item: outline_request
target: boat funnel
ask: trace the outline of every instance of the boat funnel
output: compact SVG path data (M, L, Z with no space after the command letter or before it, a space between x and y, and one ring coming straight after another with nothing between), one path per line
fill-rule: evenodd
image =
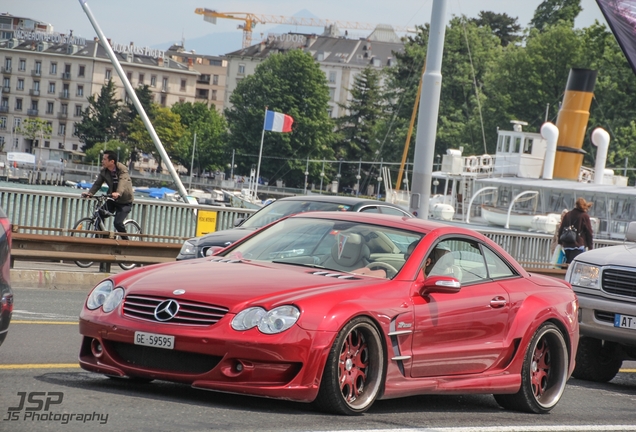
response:
M592 132L591 139L593 144L598 147L595 167L594 184L603 184L603 180L605 175L606 169L605 167L606 163L610 139L610 133L599 127ZM613 170L610 170L613 176Z
M546 139L547 145L542 178L549 180L553 179L553 175L559 130L555 125L549 122L545 122L541 128L541 134L544 139Z
M556 125L559 131L553 176L556 179L577 180L585 152L582 148L589 117L589 109L591 104L597 74L595 70L572 68L569 75L562 106L559 112Z

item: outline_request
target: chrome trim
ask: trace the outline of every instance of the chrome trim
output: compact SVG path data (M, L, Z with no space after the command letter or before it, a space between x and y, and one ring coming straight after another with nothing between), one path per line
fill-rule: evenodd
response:
M399 331L393 331L389 332L388 336L395 336L407 334L411 334L414 332L411 330L401 330Z
M395 357L394 357L390 360L398 361L402 361L411 359L411 356L397 356Z

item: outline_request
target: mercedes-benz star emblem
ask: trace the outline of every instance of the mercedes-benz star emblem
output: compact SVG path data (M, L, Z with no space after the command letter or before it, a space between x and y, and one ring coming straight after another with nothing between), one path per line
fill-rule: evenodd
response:
M181 295L185 293L186 291L183 289L176 289L178 290L174 290L173 293L175 295Z
M175 317L179 310L179 305L177 301L172 299L170 299L162 302L155 308L154 315L157 320L162 322L167 321Z

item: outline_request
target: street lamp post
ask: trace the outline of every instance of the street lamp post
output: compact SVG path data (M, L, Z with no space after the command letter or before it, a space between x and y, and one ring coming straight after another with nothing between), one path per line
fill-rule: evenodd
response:
M320 194L322 194L323 182L324 174L325 176L324 169L324 161L323 159L322 170L320 174Z
M344 158L339 158L339 165L337 177L337 188L336 193L340 192L339 191L341 175L341 167L343 159Z
M307 157L306 169L304 175L305 175L304 188L304 192L305 196L307 194L307 190L308 174L309 174L308 169L308 159Z
M119 163L120 159L120 148L118 145L117 150L117 160Z
M359 196L360 192L360 184L361 174L360 176L361 170L361 157L359 163L358 173L356 176L357 183L356 190L356 196Z

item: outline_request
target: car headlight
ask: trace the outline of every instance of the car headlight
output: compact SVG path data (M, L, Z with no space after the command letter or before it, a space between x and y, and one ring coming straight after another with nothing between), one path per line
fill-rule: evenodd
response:
M243 331L256 327L263 333L268 334L274 334L282 332L288 329L297 322L301 312L294 306L281 306L268 311L259 307L252 307L239 312L232 321L231 325L234 330Z
M112 282L109 280L105 280L96 286L91 293L88 298L87 303L87 307L92 310L96 309L103 305L106 300L111 293L114 287Z
M189 241L185 241L179 253L182 255L195 255L196 253L196 245Z
M124 292L123 288L119 287L111 292L106 299L102 307L103 311L107 313L110 312L119 306L124 296Z
M575 262L570 275L570 284L582 287L600 289L599 281L600 271L600 267L580 262Z

